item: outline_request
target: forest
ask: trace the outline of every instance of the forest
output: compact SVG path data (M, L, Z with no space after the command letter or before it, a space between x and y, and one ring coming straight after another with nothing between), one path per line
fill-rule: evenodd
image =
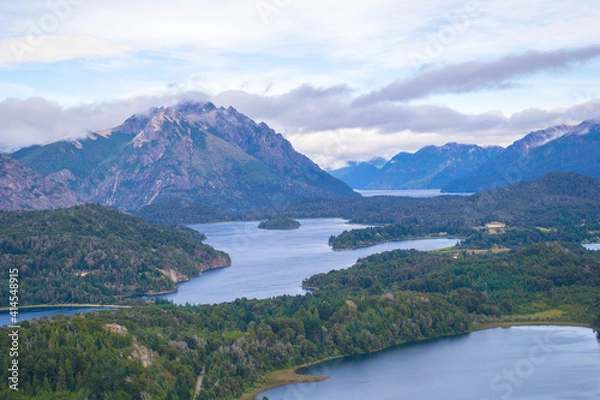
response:
M415 237L463 237L461 244L450 250L423 252L410 250L385 252L360 259L352 268L311 276L302 285L312 291L304 296L284 296L263 300L239 299L230 303L196 306L177 306L164 300L114 311L92 312L68 318L59 316L23 322L20 331L20 391L16 394L8 388L8 341L0 342L0 399L159 399L182 400L235 399L267 384L269 373L329 358L371 352L397 344L441 336L459 334L491 324L561 322L600 326L600 253L583 249L581 242L598 239L600 181L571 174L551 174L534 181L471 196L425 199L380 197L360 199L312 200L275 210L246 212L242 218L257 220L257 216L315 217L332 216L383 225L349 232L329 239L335 249ZM172 289L176 283L164 276L166 267L176 268L175 278L196 276L205 268L229 264L227 255L202 244L203 236L181 226L159 226L94 205L50 212L0 213L0 249L5 266L23 270L23 303L82 302L109 302L133 294ZM480 227L490 221L503 221L507 227L494 233ZM509 248L500 254L472 249ZM0 334L8 335L8 328L1 328Z
M202 376L202 388L196 399L233 399L263 384L269 372L327 358L375 351L399 343L459 333L490 323L508 321L538 322L545 321L596 324L600 319L600 254L572 244L544 243L502 254L474 255L463 253L456 259L446 252L393 251L366 257L349 269L314 276L303 282L315 292L304 296L285 296L264 300L240 299L230 303L199 306L178 306L159 300L156 304L115 311L94 312L70 318L58 317L24 322L21 332L23 346L21 389L17 397L6 388L8 368L3 368L0 399L135 399L140 398L193 399L198 378ZM5 340L0 347L3 367L7 367L7 344Z
M5 269L18 268L21 282L21 306L28 305L70 303L115 303L128 296L174 290L178 281L195 277L208 268L227 266L230 262L228 255L202 243L204 236L189 228L156 226L141 219L96 205L90 204L63 210L0 212L0 258ZM0 296L8 299L8 284L0 287Z
M495 190L482 192L467 196L446 195L430 198L418 198L385 196L354 198L315 198L288 204L270 205L264 208L227 212L218 210L206 205L171 202L160 203L145 207L136 214L155 223L192 223L240 220L260 220L284 217L297 219L304 218L344 218L356 223L470 227L479 226L492 221L500 221L512 226L542 227L579 225L583 223L600 225L600 206L597 200L600 196L600 179L573 173L553 172L530 182L522 182Z

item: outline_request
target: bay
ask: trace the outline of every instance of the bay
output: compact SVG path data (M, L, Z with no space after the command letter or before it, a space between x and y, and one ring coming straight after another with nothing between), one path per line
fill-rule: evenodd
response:
M295 230L268 230L258 229L258 221L190 225L207 236L206 243L217 249L227 252L231 257L232 265L227 268L207 271L199 277L187 282L180 284L177 292L159 297L171 300L176 304L211 304L232 301L238 298L261 299L284 295L296 295L305 293L301 286L303 280L317 273L326 273L333 269L341 269L351 267L358 258L385 251L397 249L407 249L430 250L450 247L456 244L458 240L445 238L416 240L386 243L369 247L344 251L333 251L328 244L329 237L350 229L364 227L363 225L349 225L344 219L300 219L301 227Z
M291 385L270 390L256 397L261 400L265 396L270 400L310 399L315 400L355 399L402 400L491 400L502 399L523 400L600 399L600 343L592 330L588 328L558 326L525 326L519 327L490 329L463 335L432 340L399 346L373 354L349 357L326 362L307 369L302 373L329 376L328 380L317 383Z

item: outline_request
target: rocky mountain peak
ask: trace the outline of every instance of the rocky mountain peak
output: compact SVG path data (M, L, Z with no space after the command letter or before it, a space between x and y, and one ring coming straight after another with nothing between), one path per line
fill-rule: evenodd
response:
M190 134L190 130L186 123L182 114L178 112L175 108L169 107L160 110L157 114L153 116L141 132L140 132L133 138L132 143L135 148L139 148L149 142L169 140L169 136L185 136Z
M571 129L571 127L564 125L559 125L548 129L532 132L527 135L523 138L513 143L508 149L511 149L521 155L526 155L534 149L542 146L568 133Z

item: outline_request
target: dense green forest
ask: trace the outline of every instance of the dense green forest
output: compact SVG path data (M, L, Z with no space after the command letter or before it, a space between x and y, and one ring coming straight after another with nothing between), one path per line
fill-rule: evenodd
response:
M179 208L171 202L154 204L139 211L138 215L157 223L189 223L236 220L260 220L280 217L295 218L319 218L330 217L343 218L359 223L470 227L479 226L491 221L500 221L512 226L570 226L585 223L600 224L600 179L574 173L552 172L530 182L522 182L495 190L482 192L469 196L442 196L430 198L419 198L384 196L359 198L311 199L300 202L228 213L200 204L183 204Z
M371 201L381 203L371 209L364 206L356 208L346 216L358 222L384 222L387 226L350 230L329 240L334 249L348 249L390 241L435 236L437 232L445 232L450 235L464 237L461 248L486 249L497 247L515 248L535 243L551 241L567 241L577 243L599 240L600 231L600 180L586 176L568 173L551 173L531 182L522 182L498 190L480 193L465 198L443 197L429 199L377 198ZM491 234L485 229L475 229L493 221L503 222L509 226L496 234Z
M321 291L341 291L348 294L374 294L386 292L409 291L442 294L451 303L460 307L465 311L495 318L505 316L512 320L517 315L523 315L555 309L561 310L566 321L586 322L591 323L597 311L596 304L600 299L600 256L598 252L585 250L581 245L566 243L540 243L515 251L497 254L484 254L474 255L461 251L456 259L448 252L390 251L361 259L353 268L312 276L303 283L305 287L317 288Z
M176 306L161 300L154 306L143 306L115 311L97 312L69 318L62 317L24 322L21 331L21 390L17 396L7 389L7 341L0 344L0 356L3 367L0 399L136 399L141 398L192 399L198 377L202 376L202 388L197 399L233 399L263 383L268 372L330 357L369 352L398 343L464 332L483 323L505 321L552 321L596 323L600 320L600 254L572 244L543 243L508 253L489 255L461 254L456 260L448 253L426 253L415 251L393 251L366 257L350 269L312 276L303 284L315 288L314 294L261 300L242 300L211 306Z
M456 237L463 237L472 234L473 229L466 227L462 228L454 226L433 226L393 224L382 226L365 228L346 231L336 236L330 236L329 243L334 250L343 250L369 246L385 242L421 238Z
M260 222L258 226L259 229L286 230L290 230L297 229L301 226L300 222L292 219L286 218L276 218Z
M229 256L202 243L203 236L197 232L183 227L162 227L151 224L141 219L99 206L90 204L61 210L49 211L34 211L0 212L0 258L4 269L19 269L20 293L21 305L69 303L108 303L117 301L125 296L173 290L176 286L176 282L198 276L204 269L229 265ZM8 284L0 287L0 297L8 298Z
M389 224L384 226L355 229L330 237L329 243L334 250L343 250L369 246L385 242L420 238L449 237L462 238L461 242L455 247L459 249L483 249L506 248L519 248L536 243L561 241L562 242L583 243L596 242L600 241L600 225L591 225L552 228L536 227L509 227L501 229L501 232L491 232L484 227L466 227Z

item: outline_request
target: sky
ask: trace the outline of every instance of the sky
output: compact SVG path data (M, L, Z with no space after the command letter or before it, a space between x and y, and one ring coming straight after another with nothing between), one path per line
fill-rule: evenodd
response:
M181 101L211 101L218 106L233 107L257 121L264 121L291 141L295 148L329 170L353 161L365 161L377 157L389 158L401 151L413 152L426 145L441 145L449 142L507 146L531 131L600 117L600 9L594 0L529 1L453 0L422 0L417 2L382 0L358 1L308 0L201 0L193 1L119 0L2 0L0 10L0 151L9 152L26 146L85 136L89 132L117 126L133 113L143 113L153 107L174 105Z

